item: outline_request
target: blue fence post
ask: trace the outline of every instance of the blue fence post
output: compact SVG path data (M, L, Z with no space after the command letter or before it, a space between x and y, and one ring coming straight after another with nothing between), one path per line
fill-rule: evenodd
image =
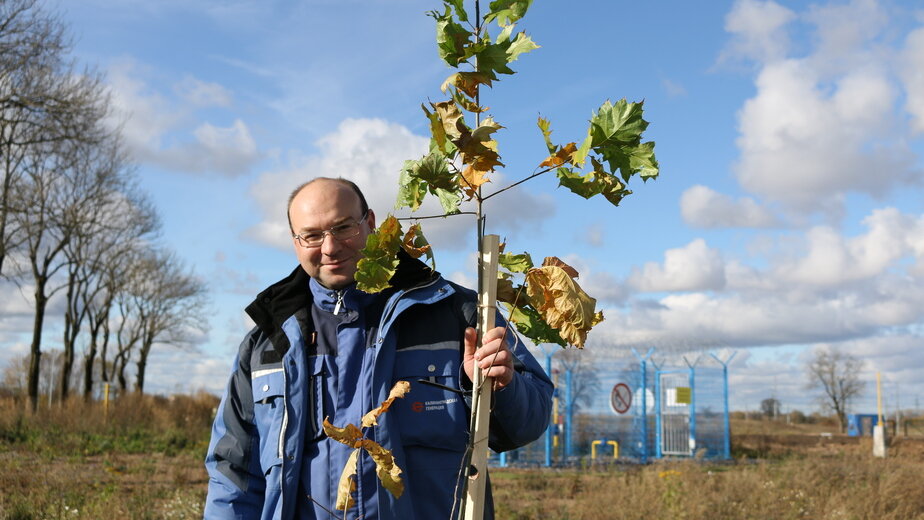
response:
M641 435L641 450L640 457L642 464L647 463L648 459L648 428L647 405L647 391L648 387L647 378L647 359L654 353L654 348L651 346L644 356L639 355L633 346L631 350L640 363L641 385L639 392L641 393L640 408L636 416L640 417Z
M691 396L689 420L689 444L691 451L691 455L695 455L695 450L698 445L696 433L696 396L695 373L695 367L699 360L699 355L693 363L691 363L685 357L683 358L688 367L689 371L688 380L690 387Z
M569 461L573 453L572 440L573 414L572 391L573 391L572 382L572 378L573 372L571 368L566 368L565 377L566 375L566 410L564 439L565 451L565 459Z
M556 426L554 414L545 434L545 467L551 467L551 460L554 431ZM545 355L545 366L547 374L550 380L553 379L552 368L552 353L547 352L543 347L543 351Z
M724 362L718 358L715 354L709 353L722 366L723 380L724 419L724 438L723 455L726 460L731 458L730 449L730 429L729 406L728 395L729 397L728 380L728 365L737 353L735 350Z

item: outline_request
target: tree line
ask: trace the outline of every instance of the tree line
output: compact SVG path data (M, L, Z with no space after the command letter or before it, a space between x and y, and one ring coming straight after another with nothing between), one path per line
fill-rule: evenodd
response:
M197 330L202 330L206 287L175 254L159 243L161 224L155 207L138 184L135 169L114 120L108 93L101 74L90 67L80 68L69 55L73 47L65 24L36 0L1 0L0 5L0 209L0 277L9 291L14 283L24 295L31 293L34 309L33 330L27 370L27 393L33 411L37 408L46 313L51 297L64 298L62 356L54 387L63 401L74 390L91 399L99 382L113 382L127 391L133 374L135 391L143 392L149 355L155 344L189 344ZM83 381L71 380L79 372Z

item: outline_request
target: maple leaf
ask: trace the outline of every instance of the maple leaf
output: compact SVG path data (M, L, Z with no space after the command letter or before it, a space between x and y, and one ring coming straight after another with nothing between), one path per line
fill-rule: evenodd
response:
M579 348L583 348L587 333L593 326L603 320L602 312L595 311L596 300L587 295L580 286L565 269L556 265L547 265L542 267L531 269L526 274L527 291L532 305L550 327L558 329L561 336L566 342Z
M355 277L358 289L368 293L374 293L379 292L389 287L389 281L397 268L398 262L396 254L401 245L401 225L393 215L389 215L375 231L367 237L366 246L360 251L363 256L357 263L357 271Z
M340 477L338 484L335 508L341 511L345 511L354 506L356 501L353 498L353 494L356 490L356 483L355 478L360 450L356 449L349 456Z
M416 211L420 207L427 192L427 183L417 176L416 171L419 167L419 161L409 160L405 160L399 178L399 188L395 208L399 209L403 207L410 207L412 211Z
M322 424L323 429L326 435L330 438L353 448L359 448L358 440L359 442L363 435L361 430L353 424L349 424L341 428L334 426L325 418Z
M537 125L539 128L544 138L547 148L550 153L555 153L556 146L552 143L551 138L551 124L549 120L540 116L537 121Z
M579 273L572 267L557 257L551 256L553 257L546 257L543 262L542 267L552 266L556 266L562 268L570 277L575 278L579 278Z
M592 117L590 129L591 139L590 148L608 162L611 172L619 170L624 181L628 182L632 175L642 172L644 179L658 177L658 165L654 155L654 142L641 143L641 136L649 123L643 119L643 102L628 103L623 99L614 104L606 101Z
M397 381L390 391L388 398L380 404L380 406L370 411L362 417L361 423L363 427L368 427L377 425L377 418L383 413L387 412L395 399L404 397L410 389L410 383L406 381Z
M534 265L530 256L528 253L515 254L511 253L503 253L498 256L498 264L509 271L519 273L524 273L533 267Z
M504 26L513 23L524 17L533 0L496 0L491 2L489 8L490 12L485 17L485 22L490 22L496 18L499 25Z
M402 240L402 248L413 258L417 259L426 254L432 268L435 269L435 261L431 246L424 236L419 223L414 223L405 234Z
M528 305L518 305L514 307L510 307L510 321L515 324L518 332L532 341L537 345L544 343L553 343L565 347L567 344L558 330L550 326L535 309Z
M568 162L572 162L572 155L577 151L576 143L569 143L551 155L540 164L539 167L558 167Z
M433 11L427 13L436 20L438 54L447 64L456 68L460 62L467 60L467 45L473 36L471 32L461 25L453 20L452 12L454 4L447 4L443 14ZM460 11L465 16L465 10Z
M364 439L361 446L368 452L376 465L376 473L383 486L394 496L399 499L404 490L404 485L400 476L402 471L395 461L392 453L371 439Z
M478 93L478 87L483 84L490 87L492 81L490 77L482 73L476 72L458 72L449 76L440 87L442 92L446 92L449 86L454 86L471 98L475 98Z
M465 133L469 133L468 127L464 124L463 116L457 105L451 100L432 104L432 105L439 120L442 125L444 134L451 140L459 139Z
M500 162L497 150L497 142L491 138L492 134L503 127L489 117L484 120L479 127L469 134L464 134L454 142L462 155L462 163L467 166L463 171L460 186L470 199L475 196L479 187L488 181L487 176L495 167L504 165Z

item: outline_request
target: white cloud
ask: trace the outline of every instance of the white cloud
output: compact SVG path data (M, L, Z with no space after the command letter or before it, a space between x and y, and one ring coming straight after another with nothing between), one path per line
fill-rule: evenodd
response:
M132 61L124 61L110 68L108 75L112 99L114 126L120 127L122 135L135 160L186 173L214 172L234 176L246 173L259 158L260 154L247 126L241 119L235 119L229 127L218 126L206 121L195 124L198 109L211 106L227 107L231 102L231 94L223 86L188 77L172 87L179 99L169 98L140 78L146 74L142 66Z
M636 269L629 278L628 284L639 291L650 292L673 291L717 290L725 286L724 266L720 253L716 250L708 247L704 240L696 239L682 248L669 249L665 252L663 264L649 262L640 270Z
M904 49L901 54L899 64L899 74L903 80L906 93L906 108L912 117L911 126L913 131L919 133L924 132L924 28L913 31L908 35Z
M758 95L746 102L739 115L740 136L738 140L741 156L736 168L736 175L743 188L750 192L807 213L822 209L838 209L845 193L855 191L881 196L897 185L911 180L909 169L910 158L901 141L888 134L895 126L892 107L897 94L884 75L876 71L857 71L837 79L829 90L823 87L813 68L803 61L789 60L764 67L757 80Z
M174 86L175 93L193 106L202 107L214 106L223 107L227 107L231 105L232 101L232 93L224 87L216 83L203 81L191 76L188 76Z
M789 50L790 42L784 27L795 18L795 13L773 1L764 2L756 0L738 0L725 20L725 29L733 36L732 41L719 58L720 62L734 58L745 58L763 62L770 62L784 57Z
M429 139L412 133L401 125L378 119L345 119L335 131L322 137L316 144L318 155L295 157L287 169L261 174L250 191L263 213L261 222L246 232L249 237L285 249L292 247L285 217L285 203L292 189L302 183L318 176L343 177L354 181L363 191L371 208L375 211L379 222L389 213L407 217L410 213L406 209L399 212L394 211L400 170L405 160L419 158L426 152ZM554 206L548 196L534 196L523 190L511 190L485 203L494 226L488 232L502 234L524 230L534 231L537 221L554 214ZM468 214L444 219L432 219L423 222L424 233L435 249L458 250L470 246L474 233L474 218ZM443 211L435 197L429 196L415 216L441 215ZM502 175L494 174L494 184L502 187ZM470 205L463 205L462 211L471 211Z
M684 191L680 200L681 213L686 223L692 226L703 228L729 228L733 227L752 228L762 228L778 226L780 222L769 210L761 206L753 199L749 197L742 197L736 200L702 185L696 185Z
M862 221L869 229L868 233L852 238L846 238L834 229L824 226L812 228L805 234L805 256L791 258L781 261L774 269L774 277L805 287L840 287L851 282L880 279L902 258L914 254L920 258L924 225L921 219L902 214L893 207L874 211Z

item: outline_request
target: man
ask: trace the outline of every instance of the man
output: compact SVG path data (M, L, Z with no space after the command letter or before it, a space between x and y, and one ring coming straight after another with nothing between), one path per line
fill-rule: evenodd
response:
M334 426L359 425L361 416L384 401L395 381L409 381L411 390L378 419L379 425L366 430L366 435L391 451L403 473L405 492L395 499L377 480L373 461L364 452L358 462L354 508L336 513L336 518L396 520L449 519L460 492L460 476L468 437L470 389L475 362L495 381L490 447L499 451L523 446L541 436L550 418L552 384L515 334L498 327L485 334L482 348L475 352L476 295L448 281L421 262L402 254L391 288L376 295L356 290L354 276L367 237L375 229L375 216L357 185L342 179L319 178L297 188L289 200L288 215L298 266L288 277L264 290L246 309L256 324L241 344L227 389L217 412L206 462L210 478L205 518L332 519L339 477L352 449L325 436L321 424L326 417ZM493 517L489 492L485 518Z

